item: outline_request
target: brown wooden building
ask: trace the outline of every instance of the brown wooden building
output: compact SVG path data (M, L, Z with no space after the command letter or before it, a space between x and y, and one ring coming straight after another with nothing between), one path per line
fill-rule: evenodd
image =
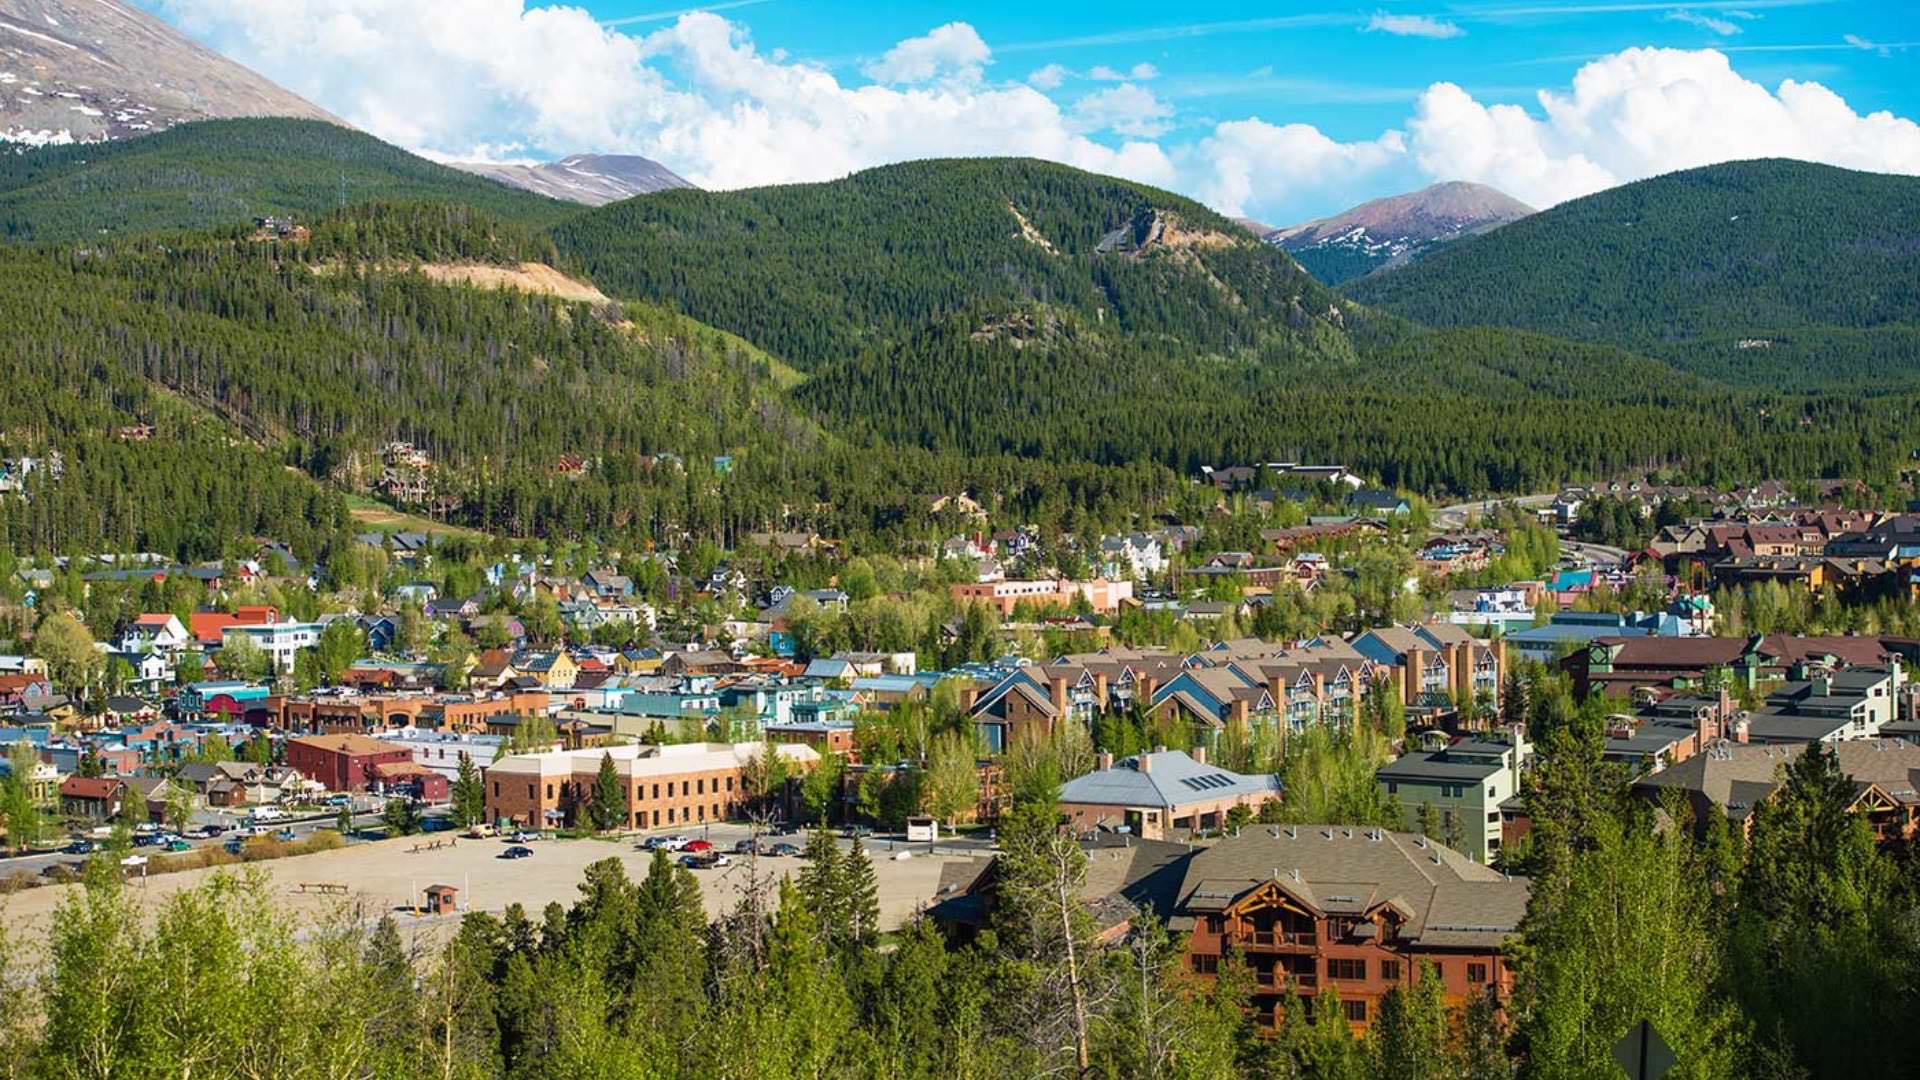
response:
M1530 887L1415 834L1347 827L1304 825L1254 828L1198 852L1187 864L1169 930L1189 932L1187 961L1196 975L1211 976L1229 952L1242 957L1255 973L1255 1012L1269 1026L1290 983L1309 1008L1322 991L1332 990L1356 1033L1364 1033L1377 1015L1380 998L1395 986L1410 985L1428 963L1442 980L1450 1005L1489 993L1503 1000L1511 988L1511 974L1502 950L1523 917Z

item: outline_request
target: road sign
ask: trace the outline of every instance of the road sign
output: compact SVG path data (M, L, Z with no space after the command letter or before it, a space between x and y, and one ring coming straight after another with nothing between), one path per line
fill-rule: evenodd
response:
M1613 1056L1631 1080L1658 1080L1677 1063L1674 1051L1667 1045L1650 1021L1642 1020L1631 1028L1625 1036L1614 1046Z

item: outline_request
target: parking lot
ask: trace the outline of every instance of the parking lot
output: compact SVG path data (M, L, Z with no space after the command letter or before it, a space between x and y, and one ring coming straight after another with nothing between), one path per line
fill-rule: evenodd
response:
M451 928L454 918L412 915L429 884L455 886L459 910L498 913L518 901L536 918L548 902L572 903L586 865L611 856L620 859L631 878L644 876L652 857L633 835L616 839L540 839L524 845L534 853L523 859L502 858L510 839L477 840L440 833L358 844L336 850L249 864L264 874L289 915L301 922L315 923L347 903L370 915L394 911L415 934ZM947 854L975 847L986 855L983 844L932 847L881 837L864 841L874 861L883 923L898 925L934 898L944 864L978 858L972 854ZM0 915L28 941L36 938L60 903L77 886L63 885L29 889L0 900ZM749 872L746 858L736 856L729 867L695 871L709 915L718 915L736 905ZM132 886L150 907L202 880L213 870L197 870L151 877ZM747 825L717 824L681 834L706 840L730 856L736 843L751 834ZM757 862L762 874L795 875L805 864L796 857L764 857ZM804 846L805 836L765 838Z

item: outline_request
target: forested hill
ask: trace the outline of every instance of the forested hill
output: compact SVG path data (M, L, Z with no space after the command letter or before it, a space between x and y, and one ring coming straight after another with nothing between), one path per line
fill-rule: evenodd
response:
M1314 350L1343 351L1345 323L1358 316L1285 256L1201 205L1167 192L1025 158L918 161L874 169L840 181L723 193L669 191L637 198L569 219L553 230L557 244L611 293L668 301L696 318L738 333L806 370L873 348L900 345L949 316L966 315L983 327L1018 305L1036 303L1075 315L1094 332L1158 340L1175 352L1264 348L1278 339L1312 340Z
M117 142L44 148L27 154L0 154L0 239L16 241L74 241L135 232L224 228L269 215L293 215L304 221L337 211L343 199L350 205L376 201L460 204L532 226L545 226L580 208L427 161L362 133L320 121L277 118L220 120L187 124L153 135Z
M1352 283L1346 291L1354 298L1432 326L1503 325L1634 348L1723 379L1778 389L1920 377L1920 178L1864 173L1784 159L1714 165L1648 180L1573 201L1448 248L1417 264Z

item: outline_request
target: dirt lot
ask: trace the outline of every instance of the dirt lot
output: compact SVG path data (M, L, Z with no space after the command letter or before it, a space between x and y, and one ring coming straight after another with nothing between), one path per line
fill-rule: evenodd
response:
M523 904L536 920L547 902L572 903L586 865L608 857L620 857L631 878L643 877L652 858L632 837L619 840L539 840L528 845L536 854L520 861L500 858L507 841L462 839L436 850L423 850L433 839L414 837L356 845L322 853L251 864L265 873L291 913L317 921L349 902L369 912L392 911L405 914L403 924L418 934L452 929L453 917L432 918L411 915L412 906L430 884L447 884L458 888L460 909L500 912L513 901ZM942 865L971 859L920 854L905 860L893 860L887 841L868 841L878 881L882 919L889 926L898 925L931 900L938 887ZM38 939L59 903L77 886L39 887L0 899L0 915L21 939ZM737 901L745 867L695 871L710 914L721 914ZM167 897L204 879L210 869L158 876L132 886L155 908ZM707 837L723 852L748 833L744 826L715 825ZM777 873L796 874L805 864L799 858L764 858L760 865ZM301 891L302 884L346 885L345 895Z

